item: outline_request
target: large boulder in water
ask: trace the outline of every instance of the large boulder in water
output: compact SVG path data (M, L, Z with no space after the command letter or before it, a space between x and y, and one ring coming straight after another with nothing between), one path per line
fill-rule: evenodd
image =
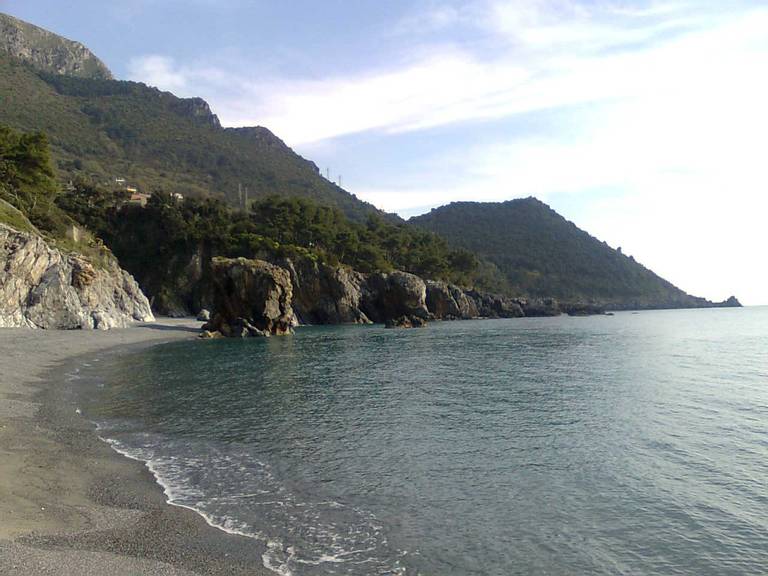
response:
M238 337L264 335L282 335L292 333L295 320L292 304L292 285L289 272L283 268L261 260L251 260L243 258L232 259L216 257L211 262L216 301L212 320L205 326L205 330L221 332L225 336Z
M96 266L88 258L76 253L64 253L48 245L43 238L32 232L21 232L0 223L0 327L25 327L49 329L107 329L127 326L136 321L154 321L148 301L131 275L121 269L112 255L106 252Z

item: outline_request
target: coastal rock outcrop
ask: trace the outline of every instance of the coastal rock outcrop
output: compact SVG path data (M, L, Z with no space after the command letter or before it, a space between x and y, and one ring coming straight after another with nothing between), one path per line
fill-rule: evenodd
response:
M468 319L477 318L480 314L477 304L464 290L455 285L439 281L426 280L426 304L429 312L437 319L451 320L456 319Z
M366 279L365 275L343 266L331 266L305 258L297 261L286 260L280 264L289 271L293 288L293 309L300 324L340 324L351 323L366 324L372 322L361 309L361 305Z
M466 294L475 304L478 310L479 316L486 318L515 318L525 316L523 309L519 300L495 294L470 290Z
M742 305L738 299L734 296L730 296L729 298L725 300L714 305L716 307L728 308L735 307L742 307Z
M406 272L394 271L390 273L377 273L369 275L363 289L362 307L366 315L375 322L385 323L403 317L411 319L415 318L426 320L430 318L430 314L426 304L426 284L420 277Z
M571 303L560 303L560 308L562 311L570 316L579 316L600 315L605 314L605 308L599 304L579 302L573 302Z
M415 316L402 316L398 318L388 319L385 323L385 328L391 329L392 328L410 328L425 327L427 324L426 320Z
M212 260L211 265L216 301L212 319L203 328L211 333L218 332L227 337L240 337L291 334L295 323L295 317L292 306L292 297L293 289L289 272L285 269L265 261L241 258L233 259L217 257Z
M521 306L524 316L529 317L547 317L558 316L563 313L557 300L552 298L532 299L520 298L515 301Z
M126 326L135 321L154 321L148 301L131 275L121 269L113 258L107 258L105 262L96 267L81 255L64 253L49 246L39 235L18 231L0 223L0 327L26 327L50 329L106 329Z

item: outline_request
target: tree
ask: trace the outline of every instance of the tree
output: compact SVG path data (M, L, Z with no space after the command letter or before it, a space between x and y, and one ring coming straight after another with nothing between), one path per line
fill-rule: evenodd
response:
M0 126L0 190L4 198L30 217L38 213L48 212L58 191L58 187L55 181L47 139L44 134L38 132L26 134L18 132L6 126Z

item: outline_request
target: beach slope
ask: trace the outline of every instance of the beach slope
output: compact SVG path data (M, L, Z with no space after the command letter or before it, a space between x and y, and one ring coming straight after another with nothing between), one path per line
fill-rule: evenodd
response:
M118 455L95 435L93 428L63 397L75 366L90 356L115 354L141 346L194 337L200 324L190 320L163 319L158 322L108 331L52 331L21 329L0 329L0 573L7 575L62 574L105 575L269 574L262 564L263 546L257 540L228 534L208 525L203 518L192 511L167 504L163 491L143 464Z

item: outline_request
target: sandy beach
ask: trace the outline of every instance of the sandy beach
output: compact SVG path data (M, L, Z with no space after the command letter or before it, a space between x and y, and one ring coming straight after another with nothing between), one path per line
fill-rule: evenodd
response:
M230 535L208 525L202 517L189 510L167 504L162 490L143 464L118 455L95 435L92 425L76 413L75 407L62 400L70 369L90 355L119 353L127 349L194 337L200 324L191 320L162 319L155 323L108 331L50 331L19 329L0 329L0 574L7 575L59 574L64 575L208 575L271 574L262 565L263 545L254 539Z

